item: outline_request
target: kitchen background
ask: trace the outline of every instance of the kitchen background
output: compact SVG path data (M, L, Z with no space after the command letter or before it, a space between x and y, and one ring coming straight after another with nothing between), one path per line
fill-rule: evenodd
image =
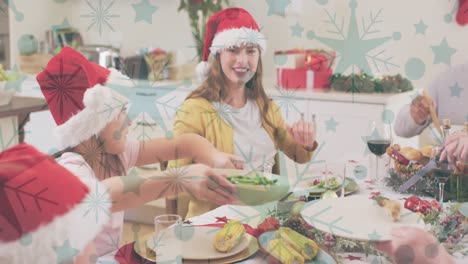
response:
M455 23L454 16L458 4L458 0L397 0L391 1L374 0L230 0L231 6L243 7L253 14L268 39L268 50L264 58L267 79L275 79L274 51L296 48L322 48L334 50L339 54L352 54L342 61L337 58L335 71L354 71L346 65L356 64L354 72L359 68L368 67L373 75L380 75L400 73L412 80L415 87L426 87L436 74L451 66L465 62L468 54L466 47L468 29ZM50 30L52 26L69 25L79 30L85 44L101 44L112 45L119 48L123 57L137 54L141 48L160 48L167 51L177 51L178 63L185 63L195 58L196 54L187 13L183 11L177 12L180 0L96 0L92 1L76 0L11 0L9 8L11 14L9 18L10 26L11 64L16 66L18 55L18 40L24 35L32 35L40 41L45 41L45 31ZM349 28L354 19L357 24L359 38L353 39ZM339 27L343 27L341 33L332 33ZM366 47L365 50L356 49L357 46ZM385 39L380 43L372 39ZM5 3L2 8L5 13Z

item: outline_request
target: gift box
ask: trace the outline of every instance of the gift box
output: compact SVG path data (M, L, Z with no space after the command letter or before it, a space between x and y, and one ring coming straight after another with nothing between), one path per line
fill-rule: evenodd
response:
M286 69L279 68L277 71L277 83L279 87L286 89L305 89L310 90L314 88L330 88L330 79L334 73L331 68L324 69L319 71L316 71L309 69L304 68L300 69Z
M276 68L289 69L300 69L309 66L318 64L322 67L331 68L333 64L334 60L336 56L335 52L331 52L319 49L291 49L293 50L279 51L275 51L274 58Z
M332 66L335 58L335 53L322 50L289 50L291 51L280 52L276 52L275 55L280 56L280 55L289 57L288 59L281 67L277 67L277 86L286 89L301 89L326 88L330 88L330 79L333 74Z

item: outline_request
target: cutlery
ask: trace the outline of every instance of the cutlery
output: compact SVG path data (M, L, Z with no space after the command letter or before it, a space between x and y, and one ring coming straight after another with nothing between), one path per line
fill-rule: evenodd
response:
M441 147L443 148L439 151L439 154L435 155L434 156L425 166L412 177L399 187L398 191L400 192L404 192L405 191L416 183L425 175L430 171L433 169L438 167L440 156L445 147Z
M433 101L426 89L424 89L423 92L423 96L428 104L429 104L429 109L432 121L433 122L435 127L441 136L442 138L443 136L443 132L442 132L440 123L432 103Z

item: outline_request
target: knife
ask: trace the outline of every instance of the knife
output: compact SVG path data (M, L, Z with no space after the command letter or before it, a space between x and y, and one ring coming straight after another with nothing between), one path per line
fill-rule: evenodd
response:
M425 175L431 170L437 167L437 163L435 159L431 159L428 164L427 164L419 171L412 177L399 187L398 191L400 192L404 192L405 191L416 183Z
M440 158L442 153L445 149L445 146L442 146L440 149L436 150L436 152L431 159L423 168L407 181L402 185L399 187L398 191L403 192L405 191L412 186L417 182L426 174L433 169L439 167L440 163Z

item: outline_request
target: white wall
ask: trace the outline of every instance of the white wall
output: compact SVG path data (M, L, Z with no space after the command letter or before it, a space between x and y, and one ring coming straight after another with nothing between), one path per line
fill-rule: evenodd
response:
M17 64L18 49L17 46L18 39L25 34L30 34L35 36L39 42L45 40L45 31L51 29L52 25L60 25L71 11L71 5L66 2L61 4L62 0L13 0L14 6L9 8L10 36L11 65L13 66ZM17 14L23 17L23 20L17 20Z

